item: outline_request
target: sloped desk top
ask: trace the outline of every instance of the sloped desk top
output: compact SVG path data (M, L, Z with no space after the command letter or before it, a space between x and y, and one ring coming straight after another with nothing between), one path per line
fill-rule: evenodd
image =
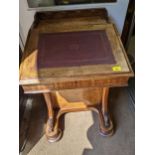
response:
M20 84L24 86L25 92L30 93L34 92L33 88L35 87L37 92L47 91L58 89L65 89L86 87L107 86L121 86L126 85L129 77L133 76L133 73L124 49L121 42L120 37L115 27L112 23L107 22L104 18L99 15L94 15L82 17L78 16L74 17L69 17L57 19L53 18L41 20L34 26L30 30L25 49L22 61L20 68ZM70 39L66 39L66 32Z
M38 56L37 61L38 65L38 69L46 68L63 67L69 67L89 65L106 64L114 64L116 63L114 58L110 44L105 31L97 30L95 31L86 31L72 32L50 33L42 33L39 35L38 48Z

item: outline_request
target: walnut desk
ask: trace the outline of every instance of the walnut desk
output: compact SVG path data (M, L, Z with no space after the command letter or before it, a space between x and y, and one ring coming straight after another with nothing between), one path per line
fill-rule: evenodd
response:
M107 11L103 9L94 10L85 10L53 12L36 13L34 22L29 32L20 68L20 84L23 88L25 93L32 94L42 93L44 96L48 111L48 117L46 131L46 135L49 141L52 142L59 140L62 134L60 127L59 121L62 115L68 112L91 110L95 111L98 115L101 135L108 136L113 134L113 125L108 108L108 98L109 88L112 87L127 86L129 77L133 76L132 70L120 39L120 37L114 25L108 21Z

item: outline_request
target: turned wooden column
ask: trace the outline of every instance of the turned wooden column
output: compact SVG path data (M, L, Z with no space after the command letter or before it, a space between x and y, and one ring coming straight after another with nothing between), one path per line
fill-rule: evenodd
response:
M54 120L54 112L52 103L50 93L44 93L44 98L47 106L48 114L48 123L47 121L48 127L48 132L51 132L53 130Z
M44 93L44 95L43 93L46 104L48 112L48 118L46 128L46 136L49 142L54 142L60 139L61 135L61 130L58 129L58 125L57 116L58 115L54 114L54 110L51 96L51 93Z
M109 88L105 87L107 88L103 88L102 101L102 111L104 119L104 123L105 127L109 127L110 125L109 115L108 108L108 102Z
M109 89L108 87L104 87L103 90L102 97L102 101L101 108L102 106L101 111L103 120L103 124L101 126L101 134L104 136L109 136L113 134L113 124L111 119L110 116L109 107L108 109L109 104L108 99L109 93Z

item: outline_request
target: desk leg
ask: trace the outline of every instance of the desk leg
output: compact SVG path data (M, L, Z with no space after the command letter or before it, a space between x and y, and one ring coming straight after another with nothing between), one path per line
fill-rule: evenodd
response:
M108 101L109 89L110 88L107 87L103 88L102 101L102 107L100 112L102 116L103 120L103 123L100 123L101 133L103 136L109 136L113 134L113 124L111 119L110 116L108 108Z
M44 94L44 98L47 106L48 114L48 119L46 127L46 136L49 142L54 142L60 139L61 137L61 132L58 128L56 116L55 117L56 113L55 115L54 112L51 96L51 93L44 93L43 96Z

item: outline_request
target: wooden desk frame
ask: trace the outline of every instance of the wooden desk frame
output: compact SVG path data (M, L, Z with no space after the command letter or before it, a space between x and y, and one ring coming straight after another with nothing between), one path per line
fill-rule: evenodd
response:
M108 96L110 87L126 86L128 83L128 79L133 76L133 72L120 39L120 37L114 25L108 22L107 10L103 9L97 9L93 10L84 10L70 11L52 12L36 13L35 19L28 36L23 58L22 63L20 67L20 84L23 88L25 93L42 93L44 96L48 111L48 118L46 130L46 135L49 141L52 142L59 140L61 138L62 132L59 125L59 120L62 115L68 112L90 110L97 112L99 120L100 129L100 133L104 136L108 136L113 134L113 124L109 113L108 106ZM81 67L55 68L44 69L38 70L36 63L37 59L37 51L38 34L43 33L80 31L84 31L87 30L89 31L94 30L106 30L109 39L111 43L112 50L116 60L116 65L121 65L121 71L112 71L113 65L93 65ZM79 101L78 100L74 101L67 100L66 97L61 94L60 91L63 90L81 89L83 92L87 89L95 89L100 88L101 102L96 99L97 104L86 104L85 100ZM95 96L87 97L94 100ZM72 92L68 94L73 95ZM55 104L57 101L57 107Z

